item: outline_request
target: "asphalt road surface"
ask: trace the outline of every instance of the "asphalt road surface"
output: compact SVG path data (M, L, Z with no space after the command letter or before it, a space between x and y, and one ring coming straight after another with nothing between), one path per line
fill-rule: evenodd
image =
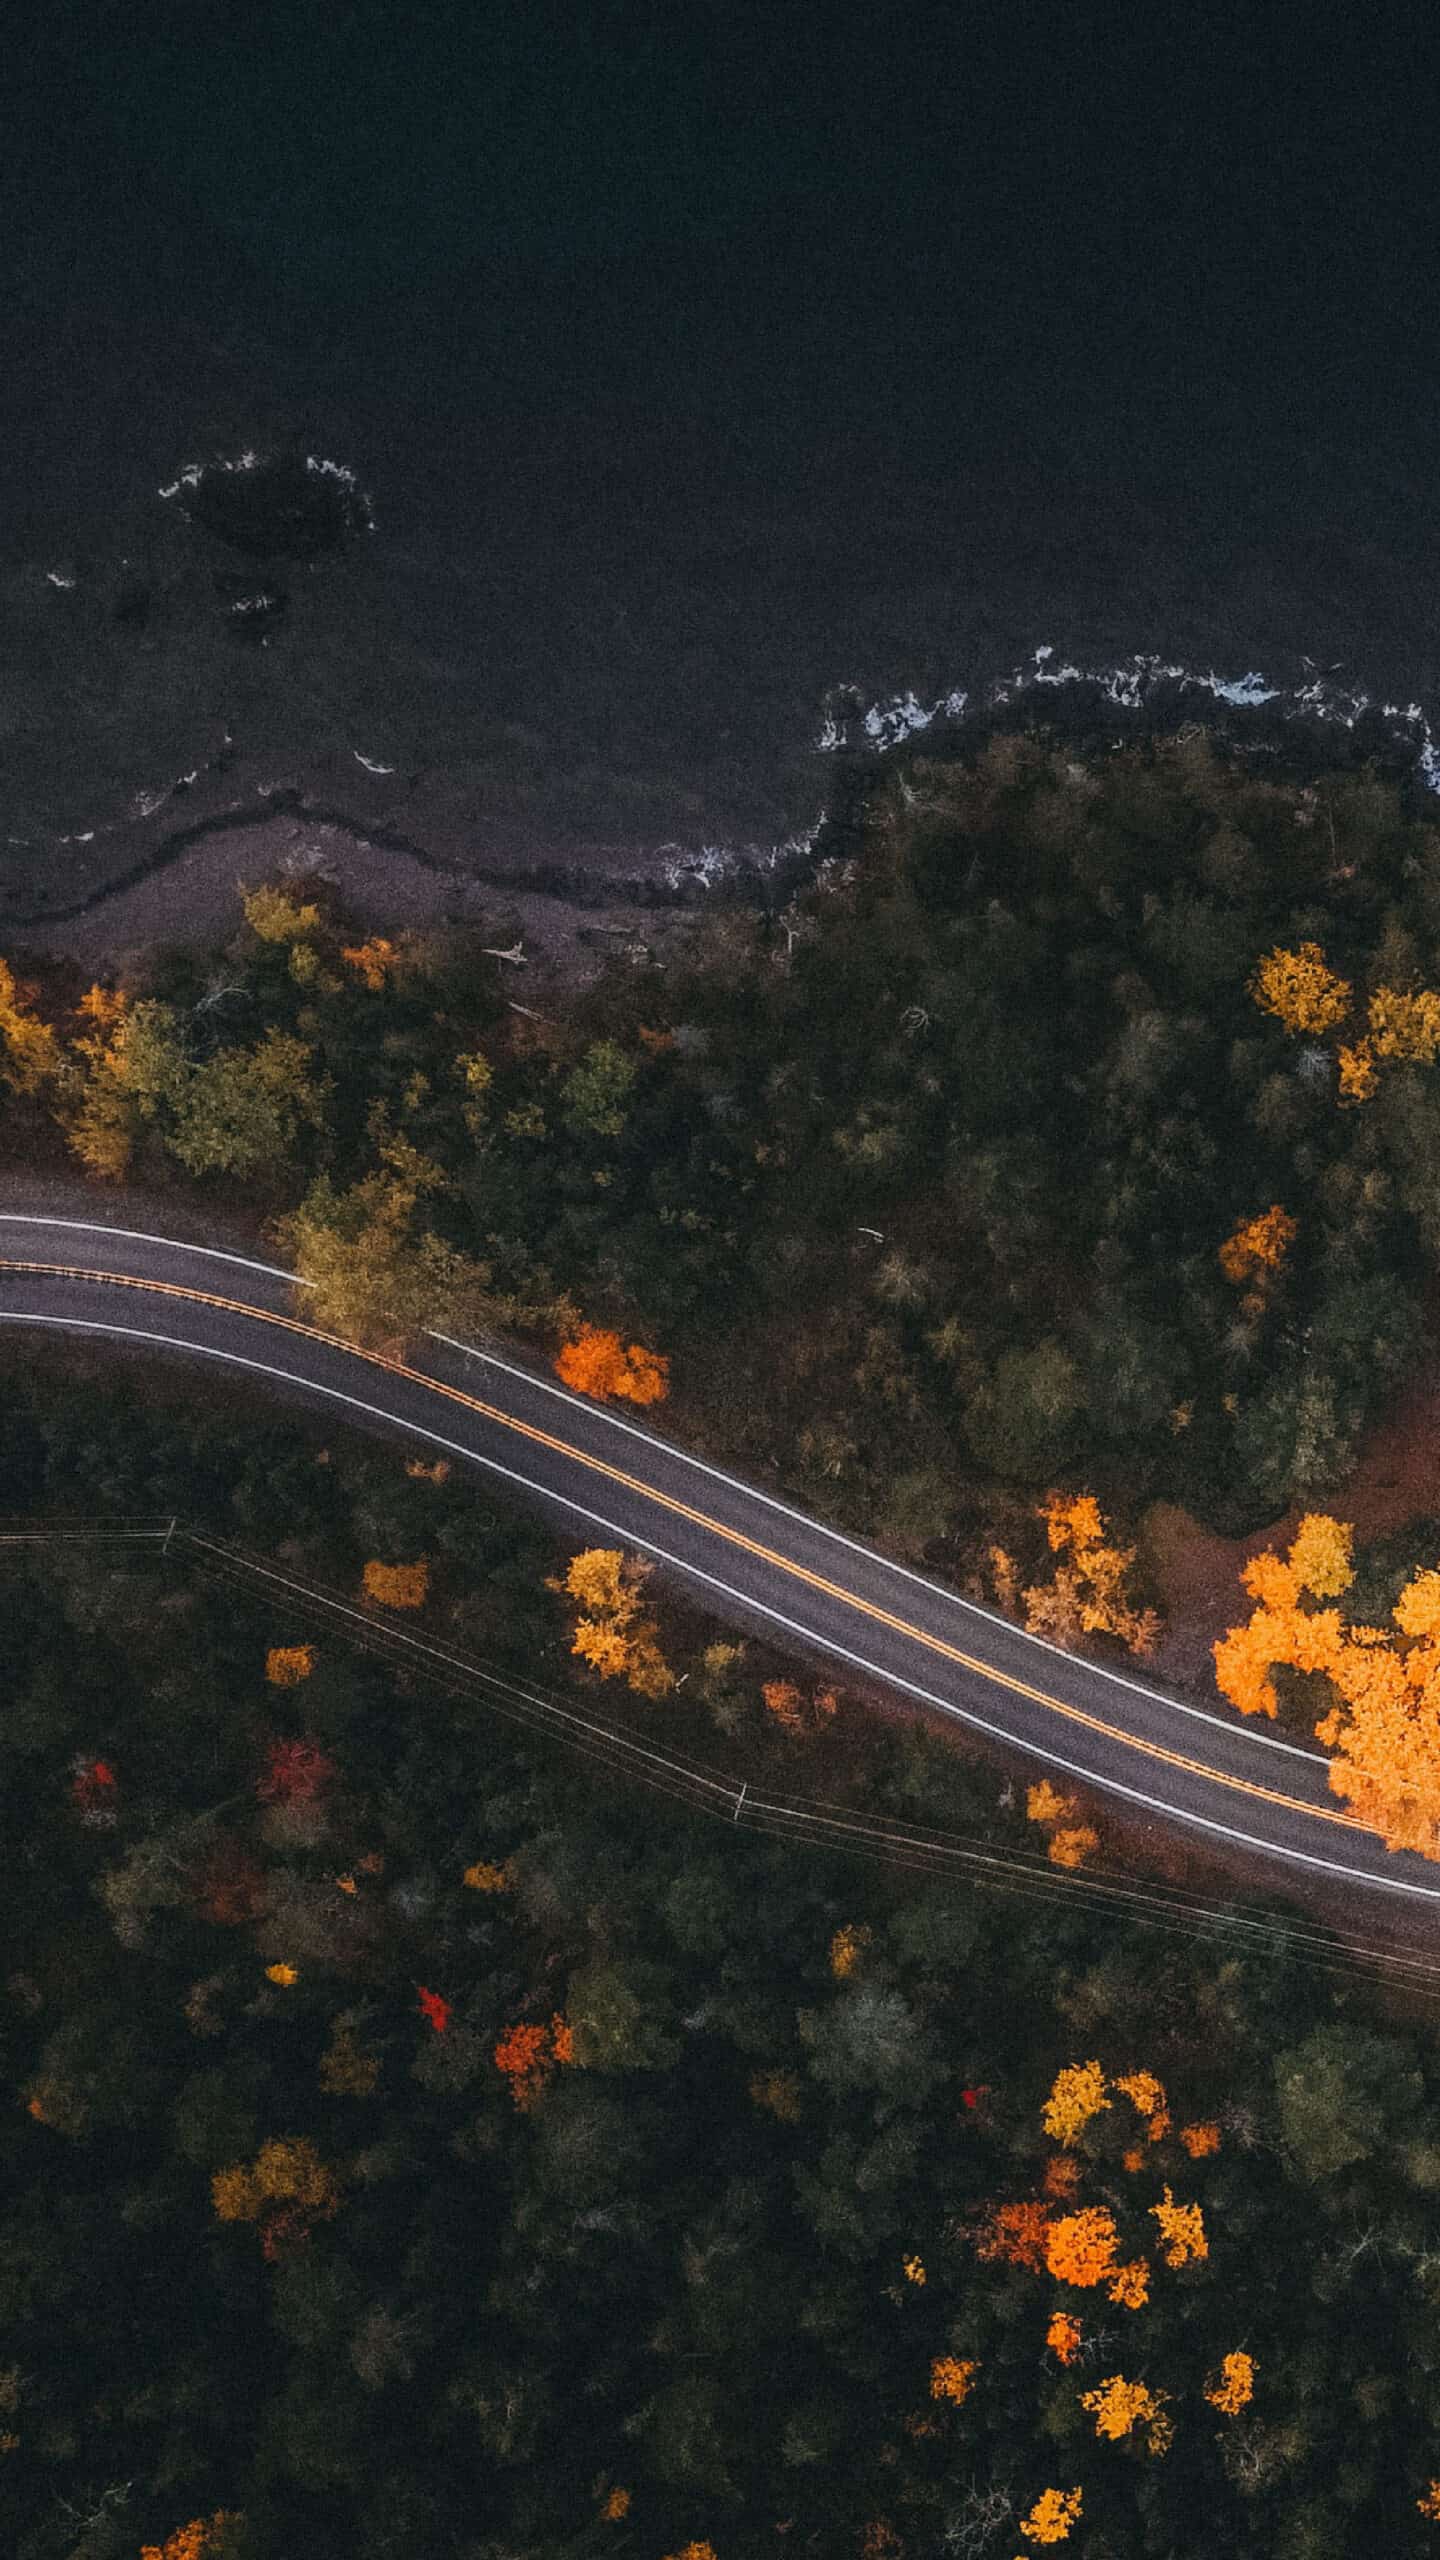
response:
M109 1221L0 1212L0 1321L143 1346L244 1371L270 1392L301 1399L485 1473L586 1543L620 1543L682 1577L715 1616L953 1718L1048 1770L1104 1792L1150 1823L1192 1834L1267 1889L1304 1875L1374 1916L1379 1898L1422 1922L1440 1910L1440 1868L1409 1854L1393 1855L1328 1793L1326 1756L1227 1712L1204 1709L1135 1674L1079 1659L677 1447L659 1434L572 1394L501 1348L472 1347L431 1334L408 1363L362 1351L304 1322L305 1293L282 1268L124 1227L122 1199Z

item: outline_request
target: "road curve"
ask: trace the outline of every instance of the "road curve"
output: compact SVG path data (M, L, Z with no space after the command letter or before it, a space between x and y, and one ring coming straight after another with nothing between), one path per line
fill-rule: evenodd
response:
M1203 1709L1136 1675L1075 1657L680 1448L655 1432L575 1395L503 1351L430 1335L408 1363L362 1351L304 1321L304 1289L278 1266L88 1217L60 1218L0 1210L0 1324L53 1329L208 1360L484 1471L586 1541L618 1541L686 1578L717 1617L785 1643L954 1718L1053 1771L1117 1798L1146 1820L1194 1832L1268 1888L1299 1874L1440 1921L1440 1866L1390 1852L1328 1793L1326 1757L1224 1711Z

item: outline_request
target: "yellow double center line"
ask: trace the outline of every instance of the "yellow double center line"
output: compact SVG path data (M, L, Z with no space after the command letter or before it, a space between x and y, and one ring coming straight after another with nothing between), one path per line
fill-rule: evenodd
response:
M982 1660L607 1461L497 1407L386 1354L368 1349L295 1318L180 1284L90 1268L0 1257L0 1271L112 1286L199 1305L261 1323L340 1352L422 1388L617 1485L951 1663L1096 1734L1186 1774L1293 1813L1363 1832L1370 1827L1337 1808L1307 1803L1115 1726Z

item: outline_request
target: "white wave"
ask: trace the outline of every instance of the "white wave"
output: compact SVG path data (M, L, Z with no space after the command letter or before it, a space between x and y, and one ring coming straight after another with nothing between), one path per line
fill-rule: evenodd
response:
M1118 666L1086 668L1069 659L1056 664L1053 645L1038 646L1029 662L991 684L973 705L976 714L1003 707L1030 692L1084 684L1095 686L1119 708L1141 709L1161 687L1182 687L1242 709L1278 704L1284 716L1354 727L1363 714L1375 708L1392 726L1391 734L1413 748L1418 770L1427 787L1440 794L1440 751L1420 703L1376 705L1368 694L1332 684L1327 675L1317 675L1301 687L1271 683L1257 669L1232 677L1164 660L1156 653L1140 653ZM965 689L955 689L926 706L911 688L846 719L827 708L816 743L823 753L839 750L857 726L882 754L939 719L957 719L971 701Z

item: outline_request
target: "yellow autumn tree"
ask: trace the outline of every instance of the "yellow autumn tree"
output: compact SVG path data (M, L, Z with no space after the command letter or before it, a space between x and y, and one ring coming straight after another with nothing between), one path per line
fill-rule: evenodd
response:
M1259 962L1249 985L1252 998L1260 1008L1275 1015L1291 1035L1317 1036L1337 1026L1351 1010L1353 995L1352 985L1328 968L1320 944L1306 940L1295 951L1278 945Z
M1152 2142L1161 2141L1171 2128L1171 2120L1163 2085L1155 2075L1147 2070L1140 2070L1116 2078L1114 2085L1129 2101L1146 2125L1147 2139Z
M948 2355L933 2359L930 2371L930 2397L960 2405L969 2396L975 2376L979 2369L977 2361L959 2359Z
M266 1680L277 1687L294 1687L312 1676L316 1661L316 1651L312 1645L302 1644L297 1646L271 1648L266 1655Z
M1050 2138L1067 2148L1073 2146L1088 2123L1109 2105L1106 2089L1106 2077L1099 2062L1093 2061L1067 2067L1058 2073L1042 2112L1043 2127Z
M1168 2266L1175 2269L1208 2257L1208 2241L1205 2233L1202 2209L1198 2204L1178 2205L1167 2183L1160 2203L1148 2209L1156 2220L1165 2246L1165 2258Z
M615 1550L583 1550L573 1558L563 1578L549 1580L549 1587L567 1596L580 1607L571 1649L603 1678L623 1677L633 1692L649 1698L663 1697L676 1686L676 1676L663 1658L657 1624L642 1612L642 1594L652 1568L644 1559Z
M1242 1712L1274 1715L1278 1701L1270 1673L1278 1664L1324 1675L1333 1702L1315 1726L1316 1735L1332 1753L1330 1788L1391 1847L1440 1858L1440 1569L1420 1569L1398 1596L1389 1629L1344 1623L1337 1609L1306 1608L1304 1596L1339 1596L1350 1582L1349 1529L1318 1516L1303 1523L1287 1560L1271 1552L1259 1554L1243 1569L1242 1580L1259 1603L1250 1620L1229 1630L1214 1648L1217 1686Z
M1162 1626L1157 1612L1138 1609L1126 1586L1137 1550L1107 1545L1103 1516L1095 1497L1052 1494L1039 1508L1051 1549L1060 1559L1052 1583L1028 1587L1023 1594L1026 1630L1072 1648L1083 1636L1104 1633L1119 1637L1131 1652L1142 1655L1152 1650Z
M0 957L0 1081L20 1094L31 1095L60 1076L65 1055L57 1035L34 1010L28 994L20 989L9 965Z
M298 901L276 883L265 883L252 890L242 889L242 906L246 922L258 939L266 943L284 945L304 939L320 929L321 918L318 906Z
M1163 2453L1173 2439L1173 2423L1165 2412L1169 2395L1117 2374L1080 2396L1081 2405L1094 2413L1096 2435L1113 2442L1129 2435L1136 2427L1145 2427L1151 2453Z
M219 2222L256 2222L272 2204L290 2204L308 2217L331 2217L342 2198L335 2175L309 2140L301 2138L293 2143L263 2143L248 2169L241 2162L230 2168L218 2168L209 2185Z
M1376 988L1368 1004L1369 1047L1374 1056L1398 1062L1432 1065L1440 1048L1440 994L1429 990L1405 992L1383 985Z
M1205 2399L1224 2415L1236 2415L1252 2401L1256 2368L1253 2357L1242 2349L1225 2354L1218 2373L1208 2380L1204 2392Z
M1107 2286L1108 2299L1119 2307L1137 2309L1145 2307L1149 2299L1150 2267L1144 2258L1128 2262L1116 2269Z
M1042 2492L1019 2527L1021 2534L1038 2545L1054 2546L1067 2539L1082 2513L1083 2500L1081 2487L1077 2486L1067 2491L1051 2487Z
M867 1924L851 1924L838 1929L831 1938L829 1954L830 1968L836 1979L849 1979L858 1969L865 1950L871 1944L873 1933Z

